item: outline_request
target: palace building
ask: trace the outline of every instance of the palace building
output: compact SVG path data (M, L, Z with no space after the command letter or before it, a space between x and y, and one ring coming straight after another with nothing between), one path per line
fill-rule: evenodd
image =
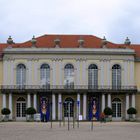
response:
M90 35L45 35L37 38L34 37L29 41L22 43L15 43L11 37L8 38L7 43L0 43L0 110L5 107L11 109L10 120L25 120L26 118L25 110L29 107L34 107L41 116L45 114L45 119L48 121L51 115L53 120L60 120L67 119L68 115L68 110L70 110L70 117L81 117L82 120L99 120L100 113L104 111L105 107L110 107L113 111L112 120L128 120L127 108L132 107L137 109L136 119L140 119L140 45L131 44L130 40L127 37L123 44L117 44L107 41L104 36L103 39Z

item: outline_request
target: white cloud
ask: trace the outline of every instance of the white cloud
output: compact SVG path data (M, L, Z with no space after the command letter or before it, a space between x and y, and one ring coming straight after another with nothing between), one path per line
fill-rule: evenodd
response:
M120 43L122 43L126 36L129 36L134 43L140 43L139 39L140 33L139 34L140 22L139 14L140 12L140 5L138 4L138 0L133 1L131 0L69 0L71 1L63 0L20 0L0 0L0 20L1 18L0 25L0 42L5 42L8 36L8 35L12 35L16 42L22 42L30 39L34 33L37 37L39 35L48 34L52 33L57 34L65 33L66 34L91 34L96 35L100 37L106 35L108 40Z

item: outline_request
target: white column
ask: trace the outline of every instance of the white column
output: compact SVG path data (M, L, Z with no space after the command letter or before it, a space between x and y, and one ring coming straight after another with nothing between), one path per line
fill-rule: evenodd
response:
M132 107L135 108L135 94L132 94Z
M10 93L9 96L9 108L11 112L9 116L9 119L12 120L12 93Z
M83 95L83 119L86 120L86 115L87 109L86 111L87 107L87 97L86 93L84 94Z
M108 105L107 106L111 108L112 108L111 103L111 94L108 94Z
M104 111L105 107L105 96L106 95L102 94L102 113Z
M38 95L34 94L33 99L33 106L36 110L37 112L37 96Z
M58 96L58 120L61 120L62 118L62 95L60 93Z
M129 95L127 93L126 98L126 111L125 109L126 116L126 120L130 119L129 118L128 113L127 115L127 111L129 108Z
M80 94L78 92L77 97L77 118L79 114L80 116L80 104L81 106L80 101Z
M52 119L55 120L56 120L56 99L55 94L52 94Z
M29 94L27 94L27 108L31 107L31 95Z
M132 94L132 107L135 108L135 94ZM134 118L137 116L134 114L133 117Z
M2 104L3 102L2 107L5 108L6 108L6 94L1 95L3 96L3 101Z

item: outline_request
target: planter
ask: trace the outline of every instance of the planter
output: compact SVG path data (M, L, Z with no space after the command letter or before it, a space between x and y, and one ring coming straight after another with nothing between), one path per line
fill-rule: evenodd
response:
M6 122L10 121L9 120L9 115L4 115L3 121L4 120Z
M32 115L26 115L26 119L29 123L30 122L34 121L34 116Z
M134 122L136 121L136 118L130 118L129 121Z

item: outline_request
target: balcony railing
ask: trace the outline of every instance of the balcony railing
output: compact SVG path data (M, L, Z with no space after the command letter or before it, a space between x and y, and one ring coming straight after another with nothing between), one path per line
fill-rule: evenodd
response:
M43 91L49 91L58 90L69 91L73 90L74 91L81 90L94 91L92 92L96 91L94 92L110 91L137 91L137 87L135 86L105 86L99 85L101 86L84 85L1 85L1 90L4 91L8 90L17 91L15 90L22 91L30 90Z

